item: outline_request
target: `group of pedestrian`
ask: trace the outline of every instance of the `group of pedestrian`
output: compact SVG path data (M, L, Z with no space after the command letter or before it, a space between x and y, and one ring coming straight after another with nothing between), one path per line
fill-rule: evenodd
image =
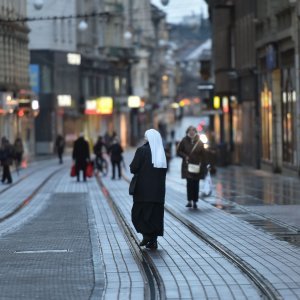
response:
M137 232L142 234L143 237L140 246L144 246L149 249L158 249L157 240L158 236L163 236L164 226L164 215L165 189L167 166L167 157L162 138L159 132L153 129L145 131L145 143L136 150L134 157L130 165L130 172L135 175L132 180L131 187L133 186L133 204L131 214L132 222ZM196 209L198 200L199 190L199 181L205 177L207 170L206 152L203 144L200 140L197 130L194 126L189 126L186 131L186 135L182 140L177 147L177 155L182 158L181 172L182 178L187 180L187 202L186 207L192 207Z
M123 154L123 149L118 138L116 133L114 132L110 137L107 133L104 137L100 136L99 136L97 141L93 149L94 150L96 166L99 170L101 173L103 170L103 166L106 162L103 156L103 153L107 153L110 157L112 169L112 175L111 179L113 180L117 178L116 173L116 168L118 172L118 178L121 179L121 163L123 159L122 152Z
M6 183L11 184L13 180L11 175L10 166L15 162L16 169L18 172L21 165L21 164L23 156L24 150L22 139L18 136L15 141L12 145L6 137L2 137L1 139L0 150L0 163L2 167L2 177L1 181L3 184Z
M93 148L95 156L95 161L94 165L101 173L103 170L103 166L106 159L102 155L106 152L110 157L112 169L112 175L111 179L113 180L117 178L117 175L120 180L122 175L121 170L121 163L123 159L122 152L123 154L123 149L118 138L115 132L110 139L100 136L98 138ZM89 162L91 162L90 153L88 142L84 139L84 135L85 134L81 133L78 139L74 143L72 156L75 166L77 181L80 181L80 172L83 171L83 181L86 181L86 173L85 171ZM117 168L117 174L115 173Z

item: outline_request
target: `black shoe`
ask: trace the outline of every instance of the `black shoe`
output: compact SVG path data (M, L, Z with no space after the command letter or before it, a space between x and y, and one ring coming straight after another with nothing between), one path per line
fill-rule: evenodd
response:
M111 177L111 180L115 180L115 178L113 177Z
M155 240L150 241L146 244L146 248L149 249L155 250L159 247L158 246L156 238Z
M193 204L193 208L196 209L197 209L197 203L195 201Z
M147 243L151 241L151 238L146 236L144 236L143 239L139 244L139 246L145 246Z
M187 201L189 202L186 204L186 207L191 208L192 206L192 205L191 201Z

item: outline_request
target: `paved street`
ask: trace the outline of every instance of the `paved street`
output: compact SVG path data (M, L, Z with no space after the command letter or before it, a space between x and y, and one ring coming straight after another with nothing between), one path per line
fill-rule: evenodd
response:
M173 158L168 175L165 220L165 236L159 239L159 250L136 252L130 240L142 238L133 231L129 237L122 227L124 221L133 230L130 213L132 200L128 193L128 184L126 180L111 180L109 175L101 179L103 186L99 186L95 177L78 184L74 178L69 177L70 161L61 166L54 159L33 164L19 175L14 174L15 186L2 185L0 191L0 210L1 214L0 231L0 259L1 263L0 286L0 299L149 299L149 281L141 264L146 254L159 277L161 288L166 299L261 299L261 292L253 281L238 265L242 264L260 278L277 299L300 299L300 250L296 243L288 243L270 229L277 225L290 230L299 229L299 190L296 179L235 167L220 169L213 179L214 195L202 199L197 210L186 208L185 183L179 176L180 158ZM129 178L128 165L135 152L131 150L125 153L126 167L124 175ZM261 221L268 221L269 229L246 220L254 219L253 211ZM122 222L116 218L116 213L107 197L108 195L125 218ZM228 256L224 256L220 249L236 258L237 264L233 263ZM208 241L213 241L219 248L213 247ZM235 213L239 206L244 212ZM277 202L280 198L289 200ZM193 231L188 225L193 223ZM30 194L36 190L35 196Z

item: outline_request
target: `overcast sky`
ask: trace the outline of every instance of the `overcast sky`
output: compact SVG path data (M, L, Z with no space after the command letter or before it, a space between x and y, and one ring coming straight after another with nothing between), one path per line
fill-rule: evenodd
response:
M179 23L182 19L183 16L190 15L194 13L198 15L201 11L203 13L206 18L208 16L207 7L207 6L204 0L169 0L169 4L166 6L161 5L161 0L151 0L151 2L163 10L167 13L167 18L168 22L175 23Z

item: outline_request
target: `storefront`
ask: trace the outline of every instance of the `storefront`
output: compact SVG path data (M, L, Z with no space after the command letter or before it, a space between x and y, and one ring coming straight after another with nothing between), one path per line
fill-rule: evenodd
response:
M281 70L281 76L282 80L281 91L281 101L282 135L282 139L283 163L287 165L296 166L297 161L296 148L297 143L296 130L296 97L297 99L296 90L296 81L295 83L296 74L294 64L290 62L290 64L286 59L282 61L284 64ZM291 57L291 55L285 55L285 57Z
M270 162L272 159L273 139L272 128L273 124L272 115L272 93L270 88L270 84L268 81L266 76L264 76L262 82L263 80L262 89L260 94L261 110L261 133L262 159Z

